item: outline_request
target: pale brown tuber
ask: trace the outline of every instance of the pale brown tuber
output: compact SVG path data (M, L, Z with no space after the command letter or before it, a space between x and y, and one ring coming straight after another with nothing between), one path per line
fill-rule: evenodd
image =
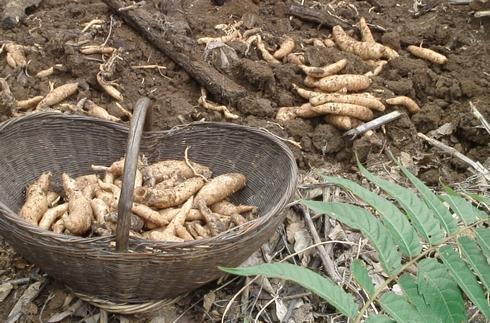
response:
M68 211L68 203L64 203L47 210L41 219L39 223L39 227L46 230L50 228L53 224L56 221L65 213Z
M390 105L396 105L405 107L411 113L416 113L420 111L421 110L417 103L415 101L408 97L404 96L397 96L399 97L389 98L391 99L386 99L386 103Z
M26 195L26 201L22 207L19 212L19 216L31 224L37 225L45 213L48 209L47 195L50 183L51 177L51 172L46 172L41 175L35 182L28 187Z
M218 202L223 200L244 187L245 187L246 183L246 177L239 173L230 173L226 174L220 175L212 179L199 191L195 198L195 205L199 207L201 201L204 201L204 205L211 205Z
M305 72L306 75L316 78L322 78L327 76L336 74L342 70L347 64L347 60L345 59L341 59L335 63L321 67L315 67L311 66L299 65L301 69Z
M323 91L330 92L335 92L344 89L344 88L348 91L358 91L366 89L370 86L372 81L369 77L362 75L346 74L341 75L336 75L328 76L319 80L315 84L315 86Z
M346 34L342 27L338 26L334 26L332 30L333 39L339 48L343 51L349 52L354 54L364 59L377 59L382 58L385 52L385 48L383 45L376 43L364 42L360 42L355 40Z
M341 115L348 116L359 119L365 121L370 121L373 117L373 113L370 109L363 106L351 104L343 103L327 103L316 106L312 106L312 110L322 115L331 114Z
M385 107L383 103L377 98L367 93L351 94L324 93L314 97L310 98L310 103L314 106L330 102L346 103L359 105L364 106L371 109L379 111L384 111Z
M78 87L78 83L77 82L73 83L68 83L58 87L54 89L45 96L39 103L36 108L38 110L46 108L61 102L70 96L76 93Z
M342 130L349 130L355 128L361 124L363 123L359 120L347 116L339 115L326 115L324 118L326 122Z
M279 60L291 53L295 46L295 44L294 40L290 37L286 36L284 40L281 44L279 49L275 52L274 51L273 57Z
M412 45L411 45L407 47L408 51L415 56L429 61L436 64L444 64L448 61L447 57L432 50L425 48L419 47Z

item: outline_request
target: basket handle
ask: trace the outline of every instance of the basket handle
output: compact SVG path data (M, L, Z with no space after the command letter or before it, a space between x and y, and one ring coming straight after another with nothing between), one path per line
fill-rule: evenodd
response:
M124 166L121 193L118 205L118 216L116 232L116 252L126 252L128 248L131 213L131 208L133 203L133 199L135 180L141 141L143 131L149 131L151 127L151 109L149 109L151 102L149 98L143 97L138 100L133 110L133 115L131 120Z

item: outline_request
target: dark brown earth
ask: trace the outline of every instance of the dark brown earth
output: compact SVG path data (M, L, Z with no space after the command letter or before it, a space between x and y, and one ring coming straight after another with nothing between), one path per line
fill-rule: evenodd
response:
M419 139L416 132L428 133L447 123L453 123L454 133L439 138L467 156L486 165L490 164L490 137L471 113L469 101L473 102L483 115L490 121L490 20L472 18L469 7L450 6L443 2L433 10L417 18L411 17L412 1L379 0L381 8L375 11L367 1L348 1L331 3L336 15L354 24L361 15L370 23L385 28L386 32L374 31L375 39L397 50L401 55L387 64L380 75L374 78L370 91L383 98L399 95L406 95L416 100L423 110L419 113L405 116L387 125L373 136L350 140L342 136L342 132L320 120L295 120L279 125L274 119L278 107L303 104L304 100L292 92L292 83L302 84L303 75L296 65L284 64L273 67L262 60L254 47L245 58L243 44L231 43L239 58L225 73L248 90L253 100L236 108L234 102L228 102L233 112L241 116L235 123L268 129L279 136L301 143L302 148L290 145L302 171L318 168L327 168L334 163L340 162L339 173L353 173L355 150L361 160L371 166L389 160L384 153L388 147L397 157L401 152L407 153L415 163L422 179L432 185L462 182L471 174L459 160L442 154ZM98 87L95 77L99 67L100 55L84 56L70 43L86 39L94 43L103 43L108 34L111 13L102 1L94 0L76 1L44 0L39 8L31 10L27 20L13 30L0 30L0 40L9 40L24 45L37 46L42 50L28 54L27 74L32 75L55 64L63 64L63 68L48 79L39 80L14 71L7 65L3 53L0 62L0 77L6 77L15 97L19 100L49 92L49 80L57 86L75 80L87 87L68 101L75 103L84 96L112 111L114 102ZM219 113L206 111L196 106L201 88L192 78L114 15L114 22L108 45L123 49L113 79L122 86L125 99L122 106L130 109L140 95L154 98L154 129L166 129L180 124L198 120L223 120ZM229 23L242 19L247 27L260 27L264 39L271 49L276 48L283 33L292 36L298 44L309 37L329 36L330 29L289 17L287 13L288 3L277 0L261 1L257 4L250 0L227 0L222 7L214 6L210 0L184 0L183 9L194 38L221 35L213 27L218 24ZM320 48L305 44L303 50L308 65L321 66L345 57L349 60L345 73L365 73L372 68L356 56L331 48ZM30 276L32 267L24 262L6 245L2 244L0 250L0 277L2 281ZM448 63L442 66L434 65L410 55L405 49L409 45L421 44L449 57ZM61 287L51 283L36 302L39 311L50 292L57 297L44 310L42 317L46 321L61 305ZM106 20L103 28L81 36L81 24L97 18ZM0 306L0 320L4 320L17 297L12 293ZM188 307L206 292L204 288L185 299L177 308L177 312ZM167 67L160 73L156 69L134 70L130 66L156 64ZM191 312L199 320L211 321L218 318L203 317L199 304ZM321 7L320 2L305 1L305 5ZM145 4L158 10L158 0ZM231 284L231 290L237 291L241 286ZM359 37L358 29L352 29L353 36ZM204 53L204 45L197 49ZM38 314L31 317L35 322Z

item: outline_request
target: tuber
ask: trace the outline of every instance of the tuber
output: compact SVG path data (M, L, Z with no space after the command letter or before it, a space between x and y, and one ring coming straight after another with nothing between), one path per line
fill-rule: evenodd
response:
M373 96L367 93L365 94L344 94L330 93L326 93L310 98L310 103L314 106L330 102L346 103L353 104L361 105L374 110L383 111L385 110L385 106L380 100Z
M324 118L326 122L336 127L337 128L344 130L349 130L355 128L361 124L363 123L359 120L347 116L339 115L335 115L331 114L333 115L326 115Z
M412 45L411 45L407 47L408 51L415 56L427 60L436 64L444 64L448 61L447 57L432 50L425 48L419 47Z
M338 73L339 72L347 65L347 60L345 59L341 59L335 63L321 67L316 67L301 65L299 65L301 69L305 72L306 75L316 78L321 78Z
M65 99L72 95L76 92L78 87L78 83L76 82L74 83L68 83L58 87L54 89L45 96L37 105L36 110L38 110L46 108L61 102Z
M397 105L406 107L407 109L410 113L416 113L420 111L421 110L417 103L415 101L408 97L404 96L400 96L392 98L386 100L386 103L390 105Z
M243 188L246 184L246 180L245 176L239 173L230 173L226 174L220 175L212 179L200 190L196 196L195 201L195 205L199 206L200 201L204 201L205 205L210 205L218 202L223 200L237 191Z
M363 90L369 87L371 83L371 81L369 77L362 75L346 74L341 75L334 75L325 77L319 80L315 84L315 86L320 89L327 92L335 92L343 89L344 87L348 91L358 91Z
M343 51L349 52L354 54L364 59L379 59L384 55L385 51L385 47L382 45L377 43L361 42L355 40L346 34L341 26L334 26L332 30L332 35L335 42L339 48Z
M281 44L279 49L278 50L274 52L273 57L279 60L291 53L295 46L295 44L294 40L290 37L286 36L284 40Z
M157 190L147 187L139 187L134 190L134 201L138 203L143 203L151 207L161 208L160 209L179 205L181 204L195 194L204 184L204 179L200 177L193 177L186 180L182 183L177 185L173 188L162 190Z
M51 178L51 172L45 172L32 184L28 187L26 195L26 201L22 207L19 212L19 216L28 222L28 223L37 225L45 213L48 209L48 204L47 195Z
M322 115L328 114L332 114L348 116L356 118L365 121L370 121L373 117L373 112L369 109L363 106L351 104L343 103L327 103L316 106L312 106L312 110Z
M43 229L48 229L52 226L54 222L58 220L62 215L68 211L68 203L64 203L47 210L41 219L39 223L39 227Z

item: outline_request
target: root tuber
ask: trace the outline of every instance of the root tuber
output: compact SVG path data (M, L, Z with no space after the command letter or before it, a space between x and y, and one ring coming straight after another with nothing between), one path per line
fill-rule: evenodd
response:
M354 104L364 106L371 109L379 111L385 111L385 106L381 101L375 97L367 93L365 94L347 94L327 93L325 94L321 94L317 96L310 98L310 103L314 106L330 102L345 103Z
M331 75L333 75L341 71L347 64L347 60L345 59L341 59L335 63L321 67L316 67L301 65L299 65L301 69L305 72L306 75L316 78L322 78Z
M432 50L425 48L424 48L411 45L407 47L408 51L415 56L429 61L436 64L444 64L448 61L447 57Z
M230 173L226 174L220 175L214 178L209 182L200 190L196 196L195 201L195 206L199 206L200 201L204 201L205 205L210 205L218 202L223 200L244 187L246 184L246 180L245 176L239 173Z
M347 116L337 115L326 115L324 118L326 122L342 130L349 130L355 128L361 124L363 123L361 121Z
M386 100L386 103L390 105L395 105L404 106L411 113L416 113L422 110L420 108L418 105L415 101L408 97L404 96L399 96L397 97L391 98Z
M369 87L372 81L369 77L362 75L346 74L341 75L336 75L328 76L319 80L315 84L315 86L320 89L327 92L335 92L343 89L344 87L348 91L358 91L363 90Z
M47 210L41 219L39 223L39 227L46 230L50 228L53 224L56 221L65 213L68 211L68 203L64 203L54 207Z
M76 93L78 87L78 83L78 82L65 84L56 88L47 94L39 103L36 108L36 110L40 110L51 106L61 102L70 96Z
M284 40L281 44L279 49L275 52L274 51L273 57L279 60L291 53L295 46L295 43L293 39L287 36L286 36Z
M382 58L385 52L385 48L383 45L376 43L364 42L360 42L355 40L346 34L342 27L338 26L334 26L332 30L333 39L339 48L343 51L349 52L354 54L364 59L377 59Z
M26 195L26 201L22 207L19 212L19 216L28 222L28 223L37 225L41 219L48 209L47 195L50 183L51 177L51 172L46 172L41 175L35 182L28 187Z
M370 121L373 117L373 112L369 109L363 106L351 104L343 103L327 103L316 106L312 106L312 110L322 115L328 114L332 114L348 116L359 119L365 121Z

